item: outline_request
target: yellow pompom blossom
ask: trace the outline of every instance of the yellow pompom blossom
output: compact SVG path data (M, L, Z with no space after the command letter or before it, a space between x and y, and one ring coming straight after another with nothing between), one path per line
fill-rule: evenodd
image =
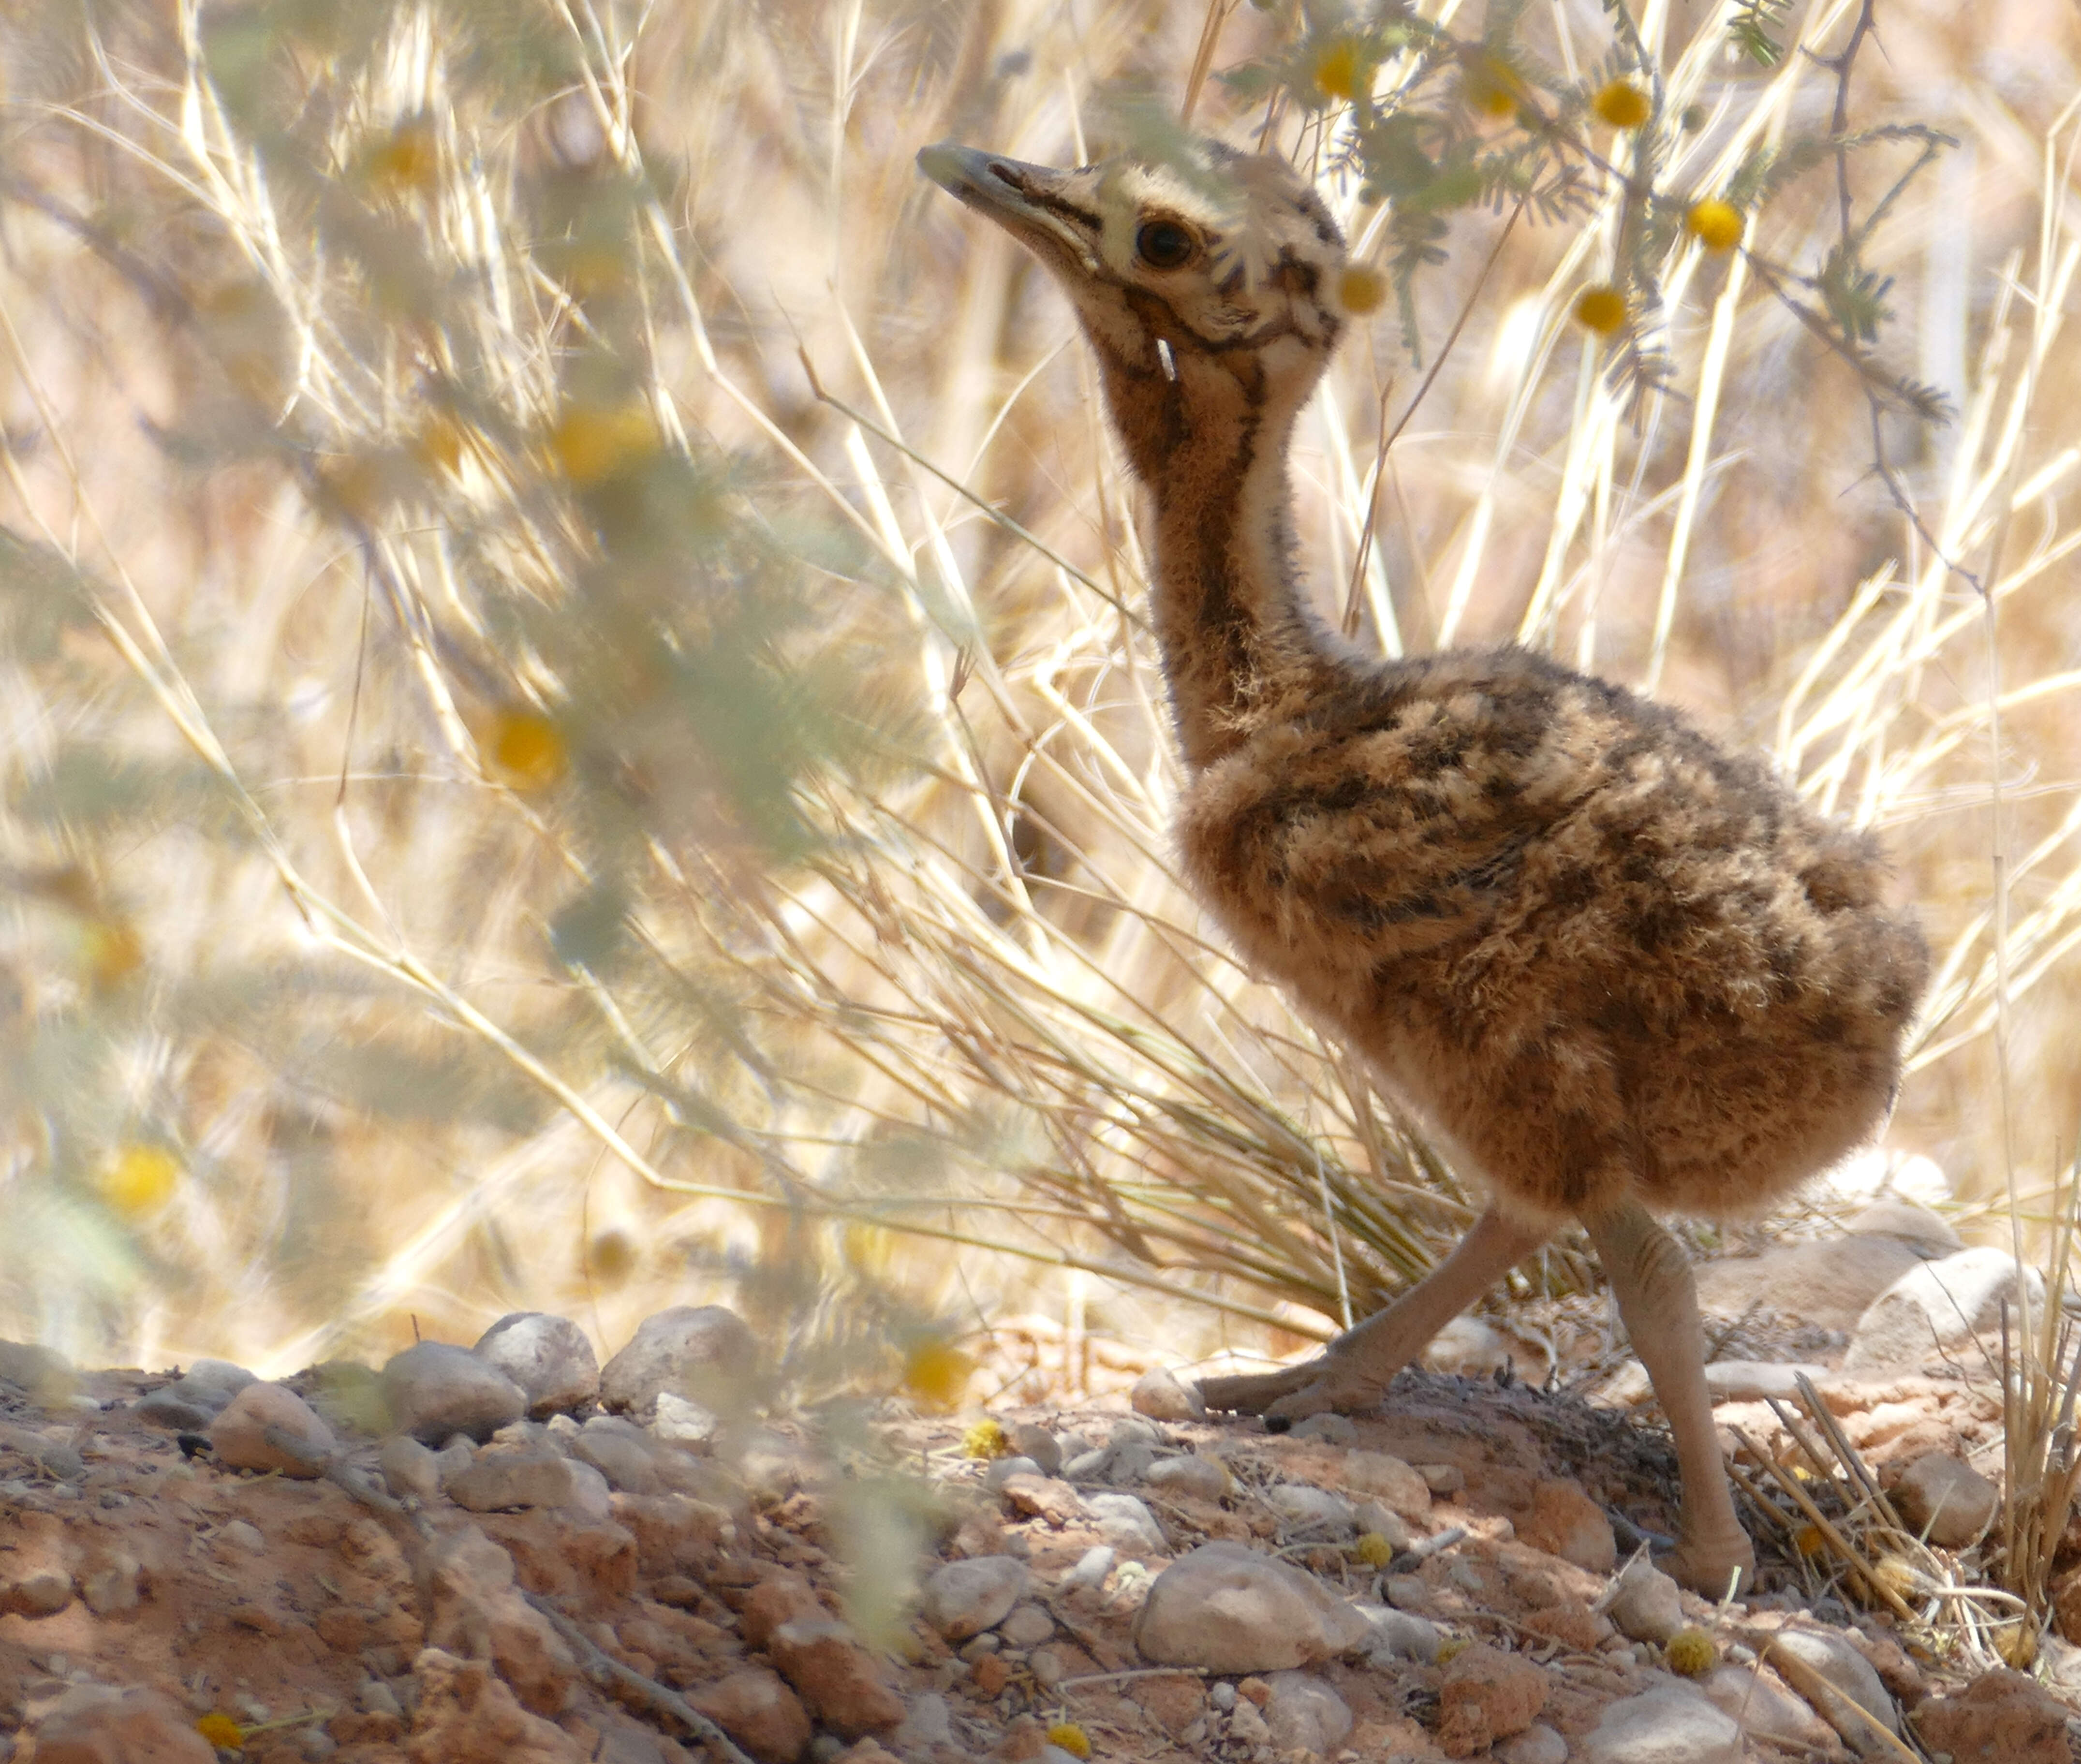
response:
M242 1749L246 1735L235 1718L219 1710L205 1715L195 1722L196 1730L212 1747L233 1749Z
M179 1161L164 1148L141 1144L126 1145L100 1174L96 1184L103 1199L116 1212L133 1219L156 1211L171 1197L182 1171Z
M1588 288L1578 299L1573 309L1577 321L1589 330L1603 336L1614 333L1625 325L1628 315L1625 298L1621 291L1607 284Z
M595 483L641 462L658 450L659 440L653 413L641 401L608 408L574 406L564 413L549 436L550 452L558 467L572 482L582 485Z
M1679 1630L1666 1644L1665 1657L1670 1670L1684 1677L1701 1678L1710 1673L1718 1663L1719 1652L1717 1645L1707 1632L1692 1626Z
M914 1400L928 1407L945 1410L958 1405L975 1371L974 1361L957 1349L942 1342L931 1342L912 1350L906 1358L902 1382L904 1389Z
M549 717L532 710L515 708L500 712L492 729L488 756L495 773L512 788L524 792L548 788L561 779L568 766L568 749L562 733Z
M368 150L363 162L363 174L371 187L386 194L430 193L435 185L439 169L438 145L432 120L418 116L401 121Z
M1604 84L1592 98L1591 108L1599 118L1613 128L1625 130L1637 129L1647 121L1653 112L1650 97L1629 80L1615 79Z
M1082 1727L1072 1722L1059 1722L1050 1726L1046 1732L1046 1741L1078 1759L1088 1759L1093 1752L1091 1741Z
M1809 1524L1799 1528L1793 1535L1793 1540L1795 1548L1801 1555L1811 1557L1822 1554L1826 1547L1826 1536L1818 1526Z
M1353 1546L1353 1554L1367 1567L1376 1569L1384 1568L1392 1560L1396 1552L1394 1545L1384 1535L1376 1531L1368 1531L1360 1535Z
M99 916L88 922L82 930L81 947L84 966L93 986L99 992L110 991L137 972L144 964L145 951L142 939L132 925L119 918Z
M1708 251L1722 252L1732 249L1742 238L1745 225L1743 215L1733 204L1718 199L1709 199L1693 204L1685 216L1685 230L1698 239Z
M1448 1636L1440 1644L1436 1657L1436 1664L1442 1665L1448 1664L1470 1644L1468 1638L1459 1636Z
M1344 312L1352 315L1363 315L1374 311L1385 297L1388 286L1386 278L1378 271L1365 265L1353 264L1344 268L1337 283L1337 300Z
M1341 37L1329 43L1317 52L1313 70L1315 85L1324 97L1353 103L1370 93L1372 68L1359 40Z
M1000 1422L993 1418L986 1418L969 1426L964 1432L960 1449L964 1456L978 1459L997 1459L1011 1455L1013 1449L1008 1435Z
M1505 63L1482 51L1470 55L1463 66L1462 97L1470 108L1490 117L1506 118L1514 115L1525 94L1523 79Z

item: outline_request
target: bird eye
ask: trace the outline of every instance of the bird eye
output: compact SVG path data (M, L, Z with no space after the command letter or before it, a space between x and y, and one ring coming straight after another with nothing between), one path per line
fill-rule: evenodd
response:
M1196 246L1193 236L1183 227L1172 221L1156 220L1142 225L1137 236L1137 251L1145 262L1158 270L1175 269L1184 264L1193 254Z

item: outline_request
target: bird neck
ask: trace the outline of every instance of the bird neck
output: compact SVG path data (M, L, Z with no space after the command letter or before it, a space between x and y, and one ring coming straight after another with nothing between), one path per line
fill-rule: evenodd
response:
M1292 716L1351 667L1347 649L1307 604L1294 557L1287 455L1295 412L1246 406L1230 421L1179 424L1167 448L1145 452L1134 463L1153 494L1155 512L1155 622L1185 759L1196 770L1212 765L1267 724Z

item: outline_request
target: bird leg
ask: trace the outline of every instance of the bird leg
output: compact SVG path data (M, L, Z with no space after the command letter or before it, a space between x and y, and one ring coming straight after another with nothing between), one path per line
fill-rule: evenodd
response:
M1675 1240L1637 1203L1629 1203L1612 1212L1583 1220L1618 1302L1621 1316L1672 1431L1681 1476L1682 1498L1679 1546L1658 1564L1680 1583L1710 1599L1725 1598L1737 1573L1740 1589L1747 1586L1755 1567L1753 1549L1736 1516L1714 1427L1705 1371L1704 1334L1689 1262Z
M1204 1379L1199 1387L1208 1407L1294 1421L1325 1410L1358 1413L1377 1407L1394 1375L1419 1355L1445 1324L1458 1315L1549 1236L1549 1231L1506 1220L1493 1208L1484 1213L1447 1259L1403 1296L1339 1337L1316 1359L1273 1373Z

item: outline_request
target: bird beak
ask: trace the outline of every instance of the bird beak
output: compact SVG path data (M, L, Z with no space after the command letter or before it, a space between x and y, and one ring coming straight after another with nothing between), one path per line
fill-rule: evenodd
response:
M916 160L922 172L964 204L996 222L1044 257L1063 254L1086 274L1095 273L1100 267L1097 239L1074 217L1078 212L1059 199L1067 174L1059 170L944 142L922 149Z

